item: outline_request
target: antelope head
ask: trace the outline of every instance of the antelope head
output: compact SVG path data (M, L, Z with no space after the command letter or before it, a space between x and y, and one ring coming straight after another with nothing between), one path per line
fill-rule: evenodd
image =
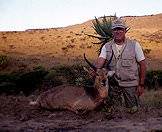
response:
M108 80L106 79L108 79L107 74L108 71L104 68L100 69L98 69L89 61L88 60L85 55L84 53L84 58L85 60L88 64L94 71L96 76L95 75L95 80L94 87L98 92L98 98L102 98L103 99L107 97L108 95L108 83L107 85ZM89 74L89 70L84 67L84 70L88 72Z

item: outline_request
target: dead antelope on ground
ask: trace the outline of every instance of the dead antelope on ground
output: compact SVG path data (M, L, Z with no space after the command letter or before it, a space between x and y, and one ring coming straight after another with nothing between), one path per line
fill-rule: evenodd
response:
M108 95L108 88L106 84L107 74L106 70L102 69L100 71L96 72L96 76L95 80L94 87L90 94L87 94L83 87L67 85L63 85L55 87L52 89L43 93L40 95L39 96L36 101L32 101L28 104L35 106L38 106L43 108L52 109L66 109L72 111L76 113L89 111L94 109L101 104ZM96 68L93 66L88 62L92 68L96 71ZM88 71L85 67L84 70ZM86 62L88 61L85 57Z

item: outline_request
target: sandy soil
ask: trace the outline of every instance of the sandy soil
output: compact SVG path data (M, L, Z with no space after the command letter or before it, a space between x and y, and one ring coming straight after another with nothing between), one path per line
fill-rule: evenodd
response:
M17 32L19 31L11 32L0 32L0 55L7 55L9 59L9 63L5 70L6 71L12 71L22 69L27 69L27 68L31 69L37 66L43 66L46 68L50 68L56 65L65 64L71 64L76 63L83 64L83 55L85 52L89 59L95 60L98 55L96 51L101 47L92 43L100 42L98 39L87 36L85 34L97 35L92 27L92 20L91 20L84 23L61 28L41 29L30 29L25 31ZM135 16L129 16L122 18L126 20L126 23L129 25L130 29L127 33L127 37L137 40L141 45L144 50L149 50L149 53L146 53L146 56L148 69L162 69L162 57L161 59L162 53L162 14L156 14L158 15L142 16L139 17Z
M110 131L115 132L117 131L122 132L135 131L133 132L154 131L162 131L162 108L157 109L151 108L141 107L137 113L133 114L126 113L124 109L115 111L112 115L98 110L92 111L84 115L77 115L69 111L63 110L65 111L51 111L43 109L39 109L33 108L28 105L29 101L35 96L26 97L22 96L10 96L0 95L0 132L12 132L23 131L27 132L44 131L57 131L61 132L66 131L82 131L80 132L89 131L94 131L103 132Z

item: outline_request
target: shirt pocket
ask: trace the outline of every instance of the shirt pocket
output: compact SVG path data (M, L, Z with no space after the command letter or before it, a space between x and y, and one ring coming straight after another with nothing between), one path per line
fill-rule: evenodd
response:
M133 57L128 57L130 58L123 59L121 65L124 67L131 67L133 65L134 59Z

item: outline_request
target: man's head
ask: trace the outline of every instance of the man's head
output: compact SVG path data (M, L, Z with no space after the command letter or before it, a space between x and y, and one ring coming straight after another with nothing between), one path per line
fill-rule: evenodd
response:
M116 28L120 28L127 29L128 28L124 21L120 18L117 19L112 22L112 30Z
M127 30L128 27L127 26L123 20L119 18L119 19L114 20L112 24L112 31L114 39L117 43L119 43L124 42L125 38L125 34Z

